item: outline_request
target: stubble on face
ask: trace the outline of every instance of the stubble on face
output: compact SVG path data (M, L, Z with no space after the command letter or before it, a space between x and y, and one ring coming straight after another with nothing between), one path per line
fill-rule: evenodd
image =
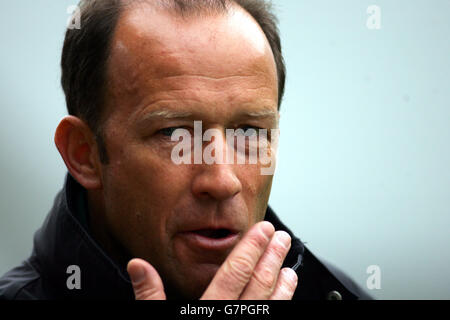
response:
M109 115L104 124L104 134L110 162L102 168L103 217L109 239L103 237L102 242L120 243L129 257L139 257L147 260L157 269L169 291L179 291L184 297L198 298L232 248L220 251L207 251L188 246L179 237L180 232L206 225L229 225L238 230L241 237L254 223L263 220L272 184L272 176L261 176L259 165L175 165L170 157L174 143L159 131L167 127L193 127L193 120L201 120L204 128L216 128L222 130L248 125L270 129L277 126L276 118L250 119L247 114L269 109L277 112L277 80L275 64L270 47L262 31L253 19L240 8L228 14L185 19L149 6L139 6L127 10L121 16L113 39L108 74L108 101L105 112ZM145 119L147 114L162 111L185 113L186 117Z

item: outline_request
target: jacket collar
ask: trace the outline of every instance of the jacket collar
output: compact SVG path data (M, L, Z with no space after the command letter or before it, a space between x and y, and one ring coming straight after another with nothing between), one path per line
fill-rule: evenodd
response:
M130 299L134 298L130 280L124 266L119 266L111 259L91 236L79 219L78 204L79 195L86 190L69 174L67 174L64 188L56 196L53 207L44 222L42 227L37 231L34 237L34 251L32 256L42 276L51 283L51 287L57 289L54 294L69 298ZM72 265L79 266L81 273L81 290L69 290L66 284L68 277L67 268Z

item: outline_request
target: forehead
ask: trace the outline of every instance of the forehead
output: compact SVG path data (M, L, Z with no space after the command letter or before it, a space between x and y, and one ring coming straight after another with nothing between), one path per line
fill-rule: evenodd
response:
M263 32L251 16L238 6L224 14L198 15L182 17L163 9L144 4L128 7L120 17L113 39L109 61L108 75L110 94L115 101L122 100L120 104L136 105L148 96L155 95L166 90L181 90L194 82L200 87L206 85L210 91L227 89L238 90L237 86L267 87L268 96L277 97L276 68L271 48Z

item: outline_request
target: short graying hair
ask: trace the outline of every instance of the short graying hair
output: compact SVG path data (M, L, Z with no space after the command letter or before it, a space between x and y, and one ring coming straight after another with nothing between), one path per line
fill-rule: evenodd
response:
M95 134L98 142L101 161L107 164L107 157L106 148L103 142L101 128L101 120L106 91L106 85L107 63L114 31L121 14L125 6L138 1L151 1L180 15L191 15L197 13L227 13L231 4L234 3L246 10L256 21L263 31L271 47L276 64L278 80L278 108L280 108L285 86L286 70L282 52L277 19L273 12L271 3L265 0L81 0L79 4L82 29L67 29L62 52L61 64L62 72L61 83L65 94L67 107L69 114L77 116L84 120Z

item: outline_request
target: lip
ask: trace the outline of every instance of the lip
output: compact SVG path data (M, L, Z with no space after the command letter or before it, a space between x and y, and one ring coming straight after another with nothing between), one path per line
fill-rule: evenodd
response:
M214 238L205 236L201 234L194 230L194 231L181 232L179 235L181 239L185 241L188 246L195 248L204 249L204 250L223 251L232 248L238 242L239 238L239 233L232 232L224 237L220 238Z

